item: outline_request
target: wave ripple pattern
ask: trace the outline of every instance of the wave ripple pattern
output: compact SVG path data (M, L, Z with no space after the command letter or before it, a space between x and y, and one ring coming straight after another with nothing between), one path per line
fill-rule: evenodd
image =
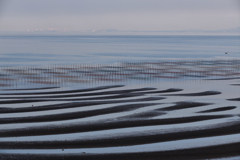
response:
M0 101L0 160L17 159L84 159L173 159L195 159L240 157L240 105L239 79L228 79L210 81L200 87L195 85L193 82L186 85L180 85L174 82L166 85L156 85L156 87L140 86L111 85L81 89L38 88L32 89L7 89L1 90ZM132 64L126 63L122 69L126 72L134 73L147 66L152 66L149 71L158 73L163 64L148 64L142 63ZM62 71L67 75L76 71L80 71L73 67L63 69L55 66L54 70L32 70L45 75L52 71L51 76L60 75L55 73ZM206 74L212 74L213 70L224 70L218 66L230 66L224 61L220 61L222 62L215 66L210 65L208 69L202 67L200 71L207 70ZM235 61L230 61L235 65L230 65L233 69L225 73L238 74ZM25 75L21 72L23 71L3 68L10 73ZM165 65L167 71L175 69L177 64L173 62L171 68L167 62ZM181 71L190 69L182 66ZM204 62L205 66L210 62ZM110 68L112 74L114 68ZM100 70L94 69L95 73ZM91 68L91 75L93 71L93 68ZM104 74L106 70L100 72ZM154 73L150 76L156 76Z
M0 88L4 88L35 85L46 86L65 86L69 84L82 84L105 83L122 83L128 81L160 81L166 79L207 79L236 78L240 77L240 60L194 60L190 61L168 61L146 62L124 62L110 65L98 64L85 64L63 65L55 65L44 67L30 66L22 67L0 67Z

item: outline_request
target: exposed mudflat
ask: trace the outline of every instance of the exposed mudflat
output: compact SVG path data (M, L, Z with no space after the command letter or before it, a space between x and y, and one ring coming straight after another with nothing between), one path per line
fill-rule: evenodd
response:
M206 159L217 158L240 157L240 111L239 96L240 94L238 85L231 85L239 83L237 79L220 81L208 80L202 82L167 82L156 84L132 85L120 85L104 86L81 89L61 88L56 87L13 89L5 89L1 90L0 102L0 160L8 160L43 159L47 160L72 159L103 159L107 160L114 159L118 160L123 159L134 159L139 160L152 159Z

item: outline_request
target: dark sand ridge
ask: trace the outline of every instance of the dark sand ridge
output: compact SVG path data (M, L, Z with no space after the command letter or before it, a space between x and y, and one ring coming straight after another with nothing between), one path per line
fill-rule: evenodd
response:
M137 119L135 120L139 119L150 118L158 116L167 114L166 112L162 112L155 109L156 110L151 110L143 112L131 114L131 115L124 116L117 118L120 119L127 119L131 118L132 119Z
M101 115L113 113L116 113L129 111L137 109L144 107L155 105L159 104L157 103L146 103L148 104L141 103L143 104L136 103L138 104L134 104L122 105L117 106L101 109L97 109L89 111L82 111L67 113L55 114L40 116L30 116L26 117L8 118L0 118L0 124L17 123L26 123L41 122L60 121L65 120L69 120L83 118Z
M144 92L139 92L142 91L151 90L155 90L155 88L143 88L141 89L135 89L121 90L113 91L97 92L93 93L77 94L64 95L52 96L54 95L48 96L39 96L23 97L24 96L19 97L13 96L15 97L0 97L0 99L28 99L45 98L63 98L76 97L93 96L105 95L118 94L123 94L138 93L145 94L162 93L175 92L182 91L182 89L176 89L172 88L165 90L152 91ZM15 95L14 93L13 95ZM22 95L24 95L23 93ZM98 98L97 96L96 98Z
M227 99L227 100L232 101L240 101L240 98L235 98L231 99Z
M96 97L92 98L83 98L67 99L50 99L52 98L46 99L33 99L27 100L23 99L19 100L6 100L0 101L0 104L8 104L25 103L42 102L59 101L88 101L86 100L92 101L99 100L116 99L126 98L142 96L145 94L137 93L130 93L128 94L122 94L111 96ZM165 99L161 97L149 97L153 100L155 99L153 98L160 99ZM120 100L116 100L115 103L120 102L122 101ZM149 98L145 98L146 100ZM102 103L100 102L99 102L100 104ZM129 101L131 101L130 99Z
M109 99L124 98L128 97L141 96L145 94L157 93L164 92L164 93L169 92L176 92L182 90L180 89L167 89L167 90L148 92L143 92L123 94L116 95L110 96L99 97L75 99L54 99L50 97L45 99L38 98L32 97L30 99L23 97L17 97L22 99L18 100L6 100L0 101L0 104L7 104L26 103L42 102L47 101L72 101L91 100L96 100ZM77 105L81 106L82 104L80 103L76 105L76 104L72 103L68 105L65 104L51 105L42 106L38 107L29 107L23 107L20 109L16 108L16 109L11 108L3 107L0 108L0 113L7 113L20 112L35 111L46 110L62 108L67 107L77 107ZM213 93L206 92L203 92L199 93L194 93L191 95L212 95L216 94L215 92ZM99 101L99 104L106 104L110 102L103 102ZM84 102L83 104L87 105L90 103L88 102ZM120 101L115 101L115 103L118 103ZM161 95L164 96L169 96L167 95ZM133 100L129 100L130 102ZM187 96L186 94L183 95ZM91 101L90 104L91 106Z
M162 90L154 91L142 92L138 92L141 93L148 94L161 93L165 93L176 92L183 91L183 89L173 88L168 88L170 89ZM134 92L135 92L135 91L134 90Z
M229 106L225 107L221 107L207 110L198 112L196 113L205 113L218 112L230 110L237 108L236 106Z
M217 95L222 93L218 91L203 91L205 92L192 93L178 94L174 94L160 95L163 96L202 96Z
M29 141L31 142L26 141L18 142L14 141L8 142L0 142L0 149L59 149L66 148L64 149L70 148L68 149L75 148L90 148L107 147L128 146L144 144L163 142L179 140L188 139L199 138L219 136L225 135L238 134L240 133L240 123L233 122L228 125L219 127L198 129L194 130L182 131L164 134L165 133L146 133L130 135L115 137L111 137L92 139L85 140L85 139L66 140L48 141Z
M28 92L16 93L12 93L0 94L1 95L45 95L52 94L50 95L59 94L76 93L84 93L80 95L93 95L110 94L114 94L127 93L141 91L149 91L158 89L156 88L148 88L150 87L145 88L129 89L125 89L109 91L94 92L91 91L98 91L103 90L116 88L120 87L124 87L124 85L119 85L115 86L110 86L102 87L98 87L87 89L69 90L50 91L46 92ZM85 93L83 92L91 92L93 93ZM164 89L163 91L165 91Z
M95 97L81 98L81 96L76 96L79 100L91 100L108 99L112 99L116 97L117 98L122 98L122 97L124 98L130 96L135 96L133 95L140 96L138 95L143 95L145 94L137 93L122 93L118 94L120 93L116 94L118 93L111 95L104 95ZM54 102L55 100L56 102L57 98L61 98L58 100L66 100L62 98L66 98L67 101L69 97L74 98L76 97L74 96L68 95L64 96L66 97L63 96L55 98L55 96L51 97L52 96L40 97L3 97L0 99L17 99L32 100L36 99L35 100L39 99L48 101L49 99L51 100L52 98ZM75 99L70 99L70 101L74 100Z
M240 86L240 84L230 84L236 86Z
M126 85L116 85L112 86L103 86L91 88L83 89L73 90L57 91L40 92L32 92L28 93L30 92L26 93L25 92L21 93L13 93L15 94L11 93L1 94L0 95L26 95L41 94L56 94L71 93L76 93L83 92L96 91L100 90L109 89L120 87L124 87ZM18 89L21 90L25 90L23 89ZM155 89L154 87L153 89ZM36 90L38 90L37 88Z
M127 128L135 127L152 126L163 125L178 124L196 122L208 120L218 119L232 117L232 115L203 115L201 116L183 117L179 118L175 118L155 119L151 119L133 120L129 119L125 120L100 121L92 123L77 124L65 125L61 125L45 127L39 127L23 128L19 129L3 130L0 131L0 137L24 136L45 135L63 134L68 133L88 132L93 131L98 131L114 129Z
M61 87L43 87L41 88L24 88L20 89L22 88L17 89L19 88L13 89L2 89L2 91L14 91L27 90L43 90L56 89ZM1 93L1 95L2 95L2 94Z
M194 102L176 102L176 105L172 106L159 109L157 110L160 111L172 111L181 109L185 109L190 108L203 106L210 105L210 103L206 103Z
M151 101L162 100L166 98L160 97L148 97L146 98L141 98L125 100L113 100L97 101L93 101L77 102L73 102L60 104L48 105L31 107L13 108L8 108L4 107L0 108L0 113L13 113L24 112L41 111L52 110L70 108L83 107L97 105L109 104L122 103L127 103L142 102ZM41 101L23 100L18 100L23 103L38 102L43 102ZM10 103L8 104L12 104L11 101L7 101ZM15 103L14 101L13 103ZM6 102L5 104L7 104Z
M54 114L47 115L41 116L30 116L26 117L6 118L0 118L0 124L17 123L25 123L40 122L44 122L57 121L75 119L84 118L94 116L107 114L112 113L116 113L134 110L137 109L148 106L157 105L159 105L159 103L144 103L140 104L131 104L115 106L107 108L101 109L97 109L89 111L81 111L68 113ZM173 106L158 109L155 111L170 111L182 109L197 107L202 106L209 105L208 103L190 102L177 102L177 104Z
M227 80L240 79L240 77L228 77L226 78L221 78L207 79L208 80Z

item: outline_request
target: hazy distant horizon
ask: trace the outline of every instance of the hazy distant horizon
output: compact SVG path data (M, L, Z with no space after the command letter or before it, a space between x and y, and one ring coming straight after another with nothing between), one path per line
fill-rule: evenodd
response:
M195 31L199 30L206 31L225 30L240 27L240 0L156 0L83 0L79 1L73 0L23 0L19 1L15 0L0 0L0 31L6 31L10 32L21 31L64 31L68 32L73 31L87 31L91 32L112 29L118 31L178 31Z
M166 30L167 31L161 30L156 31L146 30L119 30L115 29L95 30L65 30L60 28L56 28L38 29L36 30L34 29L26 31L0 31L0 35L160 35L158 36L165 35L211 35L229 35L229 36L233 35L240 36L240 27L235 27L237 28L232 28L220 30L180 30L176 31Z

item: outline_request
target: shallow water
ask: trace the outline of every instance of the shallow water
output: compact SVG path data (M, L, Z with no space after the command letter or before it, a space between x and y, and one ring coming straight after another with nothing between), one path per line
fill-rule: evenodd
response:
M231 126L239 123L240 119L239 101L231 101L227 99L240 98L240 86L234 86L230 84L240 84L239 77L239 68L235 67L227 73L235 73L229 77L235 79L221 80L207 80L218 78L227 78L223 76L211 75L205 78L180 75L177 79L165 78L159 80L153 79L131 79L123 82L97 81L93 83L59 83L52 85L29 83L28 78L24 77L19 81L19 77L15 77L19 83L12 87L0 87L0 104L1 131L0 144L10 144L10 148L1 148L0 153L19 154L71 154L94 153L98 154L117 153L136 153L188 149L226 144L233 145L240 140L239 131L235 132L226 130L226 134L220 135L216 132L212 135L207 132L212 129ZM84 63L91 65L104 63L116 66L117 62L157 61L173 60L206 59L217 60L238 59L240 51L240 36L60 36L6 35L0 37L0 66L11 66L10 69L21 66L38 66L43 67L56 64L70 66L75 63L79 64ZM134 145L126 143L126 146L118 145L117 138L141 136L168 135L168 133L180 133L185 132L190 135L194 131L206 131L207 135L174 140L170 139L165 142L140 142ZM67 148L63 151L57 147L52 149L45 145L46 149L39 149L38 142L54 142L66 140L62 145L71 144L73 140L87 141L109 139L117 143L110 147L104 145L100 148L95 146L91 148L79 147ZM72 96L76 93L61 93L65 91L109 85L123 85L97 90L83 91L88 95L66 98L57 98L53 96ZM97 99L100 97L115 96L108 93L112 91L120 91L128 89L140 89L147 88L147 90L130 92L139 94L135 97ZM152 103L148 106L140 107L112 112L104 111L98 114L99 109L110 109L116 106L136 104ZM180 102L209 103L208 105L178 108L173 110L160 110ZM61 107L48 109L49 105L58 105L67 103L86 102L106 102L106 104L98 104ZM207 91L218 91L222 94L194 96L181 96L181 94L197 93ZM22 146L29 142L34 143L36 148L23 149L14 145L15 142L22 142ZM229 106L235 106L227 110L203 113L198 112ZM178 91L165 93L153 93L157 90L160 91L170 89L170 88L183 89ZM191 69L191 64L186 63L182 70ZM25 130L26 135L7 136L9 134L18 134ZM1 80L7 82L8 75L4 73ZM40 94L32 95L17 95L21 93L36 93ZM88 111L92 113L85 117L80 115ZM36 102L26 101L35 96ZM44 134L30 131L40 129ZM215 66L209 66L209 60L205 67L219 68ZM15 99L22 100L21 103L13 103ZM150 97L152 101L138 99ZM99 129L90 129L96 125L100 125ZM153 112L160 112L165 114L147 114ZM165 120L169 121L161 124L151 122L160 122ZM56 88L42 89L41 87L60 87ZM95 94L103 91L107 94L101 95ZM148 116L138 116L145 112ZM138 120L144 123L143 125L136 123ZM90 126L89 130L80 129ZM83 100L83 98L92 98L92 100ZM74 131L76 126L80 128L78 131ZM14 74L10 74L10 78L14 78ZM30 90L14 90L27 88ZM60 92L56 93L46 94L48 92ZM209 116L214 119L204 119ZM64 128L70 126L70 131ZM129 68L134 72L136 68ZM67 116L66 120L60 116ZM117 126L108 128L112 124ZM231 54L224 55L225 51ZM53 130L52 134L46 132ZM126 123L131 123L130 128ZM73 113L70 117L67 113ZM183 120L179 124L178 119ZM40 96L50 96L44 98ZM163 97L164 99L154 99ZM24 120L20 124L19 120ZM59 129L64 132L59 133ZM121 96L125 95L124 91ZM44 101L36 101L39 99ZM74 115L75 111L78 115Z
M143 61L169 59L180 59L184 58L191 59L196 58L200 59L209 58L235 58L240 56L240 36L142 36L110 36L76 35L72 36L64 35L0 35L0 66L16 66L43 65L83 63L92 63L99 64L114 63L124 61ZM229 52L230 54L225 55L224 52Z

